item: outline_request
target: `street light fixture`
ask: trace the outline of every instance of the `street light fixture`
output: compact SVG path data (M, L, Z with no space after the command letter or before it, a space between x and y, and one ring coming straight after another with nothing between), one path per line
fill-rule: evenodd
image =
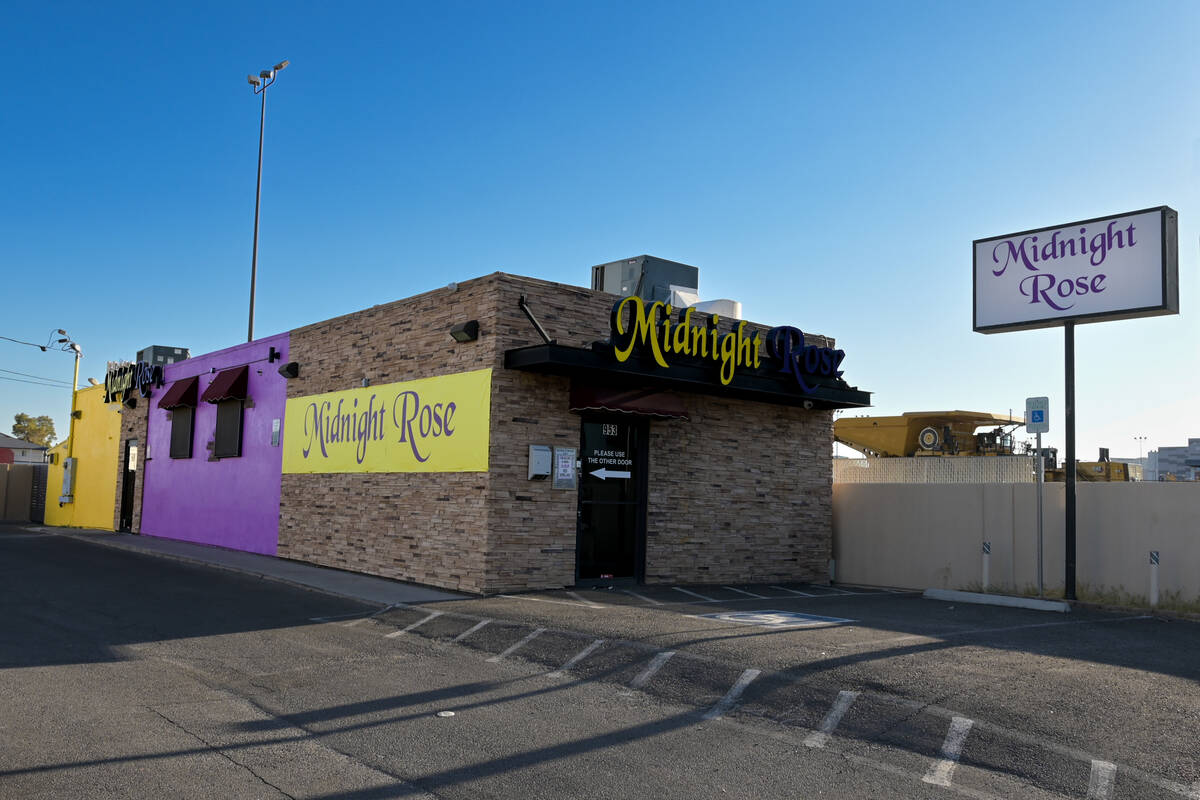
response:
M1142 454L1142 448L1143 444L1147 439L1149 437L1142 435L1144 436L1136 436L1132 437L1138 442L1139 451L1138 460L1139 464L1141 464Z
M260 135L253 242L252 265L249 309L248 342L254 339L254 322L256 275L260 212L263 146L265 123L265 90L275 82L277 73L289 65L289 60L283 60L270 69L261 71L258 77L248 74L247 79L256 95L262 95L262 102L260 120Z

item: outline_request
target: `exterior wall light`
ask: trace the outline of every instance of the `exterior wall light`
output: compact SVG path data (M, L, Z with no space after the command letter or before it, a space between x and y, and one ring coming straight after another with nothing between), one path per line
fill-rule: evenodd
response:
M298 362L289 362L282 365L278 368L278 373L286 379L293 379L298 377L299 373L299 366Z
M456 342L463 343L477 340L479 336L479 324L477 320L472 320L454 325L450 330L450 335Z

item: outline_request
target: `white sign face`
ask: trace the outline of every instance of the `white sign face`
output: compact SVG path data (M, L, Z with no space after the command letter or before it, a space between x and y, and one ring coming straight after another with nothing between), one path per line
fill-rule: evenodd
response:
M974 241L974 331L988 333L1056 326L1068 321L1087 322L1178 313L1178 273L1177 212L1164 207Z
M1037 434L1038 433L1049 433L1049 401L1047 397L1032 397L1026 399L1025 425L1027 433Z

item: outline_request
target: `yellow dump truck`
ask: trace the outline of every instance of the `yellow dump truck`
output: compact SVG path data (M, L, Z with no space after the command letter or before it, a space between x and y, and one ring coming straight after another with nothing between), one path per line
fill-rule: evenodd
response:
M983 412L955 411L907 412L899 416L861 417L841 418L834 422L834 439L871 457L954 456L1009 455L1014 454L1012 430L1025 424L1021 418ZM982 426L992 430L975 433Z
M907 412L899 416L857 417L837 419L834 423L834 440L873 458L948 456L1008 456L1016 453L1012 431L1025 424L1022 418L983 412L956 411ZM1092 482L1121 482L1142 480L1141 465L1108 461L1106 450L1102 450L1099 462L1076 462L1077 480ZM1045 481L1065 481L1065 468L1057 463L1057 450L1046 448Z

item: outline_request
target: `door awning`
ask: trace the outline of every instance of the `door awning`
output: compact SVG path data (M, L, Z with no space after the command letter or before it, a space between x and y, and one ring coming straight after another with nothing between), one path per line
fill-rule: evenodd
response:
M721 385L711 364L678 363L665 370L649 360L632 358L622 363L614 358L611 344L595 342L589 350L552 343L505 350L504 366L510 369L569 377L572 381L600 386L639 388L661 392L674 392L686 395L699 394L822 410L870 406L870 393L848 385L839 378L824 377L812 380L809 392L801 391L796 380L773 365L764 364L760 371L736 374L728 385Z
M211 403L232 399L245 399L247 395L248 377L248 365L244 365L219 372L212 382L202 395L201 400Z
M198 376L176 380L159 401L158 407L162 409L172 409L180 407L195 407L197 402Z
M679 395L654 389L607 387L573 381L570 387L569 410L573 412L611 412L664 419L690 419Z

